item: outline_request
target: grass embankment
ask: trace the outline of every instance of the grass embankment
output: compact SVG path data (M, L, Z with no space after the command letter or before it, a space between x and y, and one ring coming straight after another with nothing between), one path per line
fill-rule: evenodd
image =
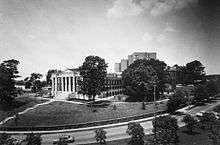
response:
M73 124L77 124L90 122L106 120L137 115L153 113L154 109L153 104L146 105L146 110L142 110L142 104L141 102L125 103L114 103L116 106L116 110L113 104L110 105L105 107L98 107L96 108L96 112L93 112L91 108L86 105L83 105L66 102L56 101L49 104L43 105L36 108L27 112L24 114L20 115L18 122L18 126L31 126L29 127L38 126L48 126ZM165 110L166 108L166 103L160 103L158 110ZM13 120L11 120L4 126L13 126L15 125Z
M18 97L13 101L11 106L6 106L0 105L0 121L1 121L8 117L12 116L19 112L24 111L24 110L37 104L38 104L48 101L44 99L34 98L33 95L31 97L29 94L25 94L23 95Z
M182 128L180 128L179 132L178 130L179 140L178 145L206 145L210 144L209 141L208 137L207 132L200 129L196 129L193 134L189 134L185 131L188 130L184 127ZM107 142L107 145L128 145L129 139L123 139L119 140L111 141ZM149 139L152 135L146 135L144 139L145 141L146 143L148 138ZM88 145L100 145L97 143L93 143L91 144L85 144ZM108 133L107 134L108 136Z

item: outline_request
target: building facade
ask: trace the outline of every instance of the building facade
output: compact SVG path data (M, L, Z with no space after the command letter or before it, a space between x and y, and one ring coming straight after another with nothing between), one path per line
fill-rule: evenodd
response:
M156 52L134 52L133 54L129 55L128 54L128 59L122 59L120 63L115 63L115 72L118 73L122 72L131 64L136 60L139 59L148 59L146 60L153 59L157 59Z
M121 72L121 64L119 63L115 63L115 71L116 73Z
M63 100L69 98L67 97L72 97L84 99L88 99L88 97L86 96L84 96L78 93L80 90L80 88L78 84L79 79L82 79L77 70L69 70L71 69L57 73L52 74L51 76L52 84L51 93L54 97L54 99L59 99ZM118 95L123 94L122 81L121 76L117 74L113 73L111 74L107 74L105 82L105 90L98 96L101 98L105 97L114 96Z

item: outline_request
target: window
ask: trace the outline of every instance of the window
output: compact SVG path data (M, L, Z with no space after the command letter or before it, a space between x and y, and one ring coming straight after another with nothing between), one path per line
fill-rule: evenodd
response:
M73 92L73 77L70 77L70 82L71 88L71 92Z
M63 91L65 91L65 77L63 77Z

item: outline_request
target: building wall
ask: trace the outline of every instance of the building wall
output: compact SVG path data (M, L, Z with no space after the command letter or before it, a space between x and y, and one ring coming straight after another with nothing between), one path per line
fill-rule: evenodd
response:
M122 59L121 62L121 72L123 72L126 68L127 70L128 64L128 60L126 59Z
M115 63L115 72L121 72L121 63Z

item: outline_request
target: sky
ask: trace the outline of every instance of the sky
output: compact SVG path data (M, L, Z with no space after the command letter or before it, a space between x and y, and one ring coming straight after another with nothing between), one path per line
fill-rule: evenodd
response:
M76 68L82 64L86 56L91 55L96 55L105 59L108 64L108 72L114 72L114 63L118 62L134 52L157 52L157 58L171 66L175 64L183 65L194 60L199 60L205 66L207 74L220 74L220 68L220 9L219 0L0 0L0 61L11 59L16 59L20 61L19 67L20 75L24 78L35 72L45 74L50 69L57 69Z

